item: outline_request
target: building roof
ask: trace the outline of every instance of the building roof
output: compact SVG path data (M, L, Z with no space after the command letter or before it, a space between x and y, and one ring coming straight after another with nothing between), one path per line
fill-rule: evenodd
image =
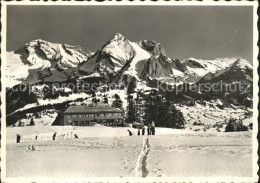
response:
M69 106L64 113L65 114L71 114L88 113L92 113L90 114L99 113L119 113L123 112L123 111L117 108L112 107L108 105L100 105L91 107L86 105L82 105L78 106Z

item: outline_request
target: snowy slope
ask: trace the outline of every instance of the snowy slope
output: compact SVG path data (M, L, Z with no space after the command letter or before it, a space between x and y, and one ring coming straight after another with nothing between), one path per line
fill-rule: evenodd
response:
M138 62L142 60L146 60L150 58L151 56L151 54L140 47L137 43L131 42L130 43L134 50L135 55L133 59L131 61L130 66L127 71L126 70L123 74L135 77L138 81L139 80L137 70L136 72L137 67L136 66Z
M224 63L229 65L225 67L225 68L221 70L217 70L214 72L210 72L205 75L201 80L200 82L205 81L210 81L222 79L226 78L231 81L232 80L236 80L238 81L245 78L251 81L252 81L252 75L253 67L249 62L244 59L232 59L231 58L232 62L226 63Z
M51 63L57 61L59 62L57 63L63 67L76 67L78 63L80 63L87 60L88 58L91 54L90 52L86 52L84 55L83 53L78 51L79 48L73 49L76 47L71 45L54 43L49 42L39 39L30 42L25 45L25 49L29 52L27 57L26 60L29 64L33 65L38 64L42 64L37 62L46 62L50 61L48 66L49 68Z
M192 58L187 59L182 62L187 66L188 71L191 73L193 73L200 78L204 76L209 73L215 73L219 71L227 69L235 60L233 59L229 59L228 61L218 60L219 59L211 60L204 60Z
M14 53L15 52L7 52L6 72L5 79L5 86L9 88L10 88L15 85L19 84L21 81L22 80L26 79L29 74L28 71L29 66L23 63L21 60L19 55Z
M38 76L37 77L38 71L42 72L46 72L46 69L52 69L47 72L52 70L61 69L66 69L72 67L76 67L80 63L87 60L92 53L87 49L79 46L73 46L65 44L61 44L49 42L39 39L28 42L25 46L15 51L7 52L7 66L6 71L7 87L12 87L26 80L30 83L31 78L35 78L32 80L37 80ZM66 78L66 74L55 72L59 75L64 75L63 78ZM57 75L54 73L49 73L49 75L53 75L56 78L54 75ZM33 70L35 70L33 73L32 71L30 76L29 73Z
M230 103L238 104L237 103L243 104L245 99L250 98L252 98L253 94L253 68L251 64L247 61L243 59L238 59L233 63L225 70L216 74L208 75L210 74L208 74L202 78L197 82L197 84L202 86L201 88L204 94L208 96L217 96L218 98L222 98L226 100ZM211 91L204 90L206 87L205 83L210 89L211 87L212 89L214 85L215 92L214 90L209 90ZM228 94L228 97L226 97L226 94Z
M133 52L133 48L129 41L122 35L118 33L110 40L109 44L108 44L103 48L102 52L103 54L107 54L111 56L112 57L114 62L119 62L119 64L123 64L128 60L130 60L134 53Z
M237 60L232 64L231 69L235 69L248 70L253 70L253 66L247 61L244 59L239 59Z

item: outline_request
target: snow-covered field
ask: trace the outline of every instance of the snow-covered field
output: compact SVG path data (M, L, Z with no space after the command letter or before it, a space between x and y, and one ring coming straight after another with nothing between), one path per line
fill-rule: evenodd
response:
M192 176L214 177L218 176L225 177L248 177L252 175L252 131L244 132L226 133L210 132L196 132L183 130L160 128L156 128L156 136L137 136L137 130L132 128L124 127L106 127L102 126L86 127L62 127L46 126L36 127L27 126L25 127L13 127L7 128L7 177L91 177L166 177L175 176L182 177L186 176L191 177ZM18 132L21 136L21 143L15 143L15 137ZM28 150L28 145L32 145L33 143L38 150L36 151ZM53 141L52 136L54 132L57 132L57 140ZM128 128L133 132L133 136L128 136ZM74 134L78 134L78 139L71 138ZM38 136L37 140L34 140L36 133Z
M220 136L211 134L200 134L184 136L180 135L162 136L155 136L149 139L151 147L151 151L148 156L148 168L149 172L148 176L155 177L161 176L164 177L234 177L248 177L252 176L252 139L249 132L245 132L241 133L225 133Z
M133 136L137 136L138 130L133 128L127 127L110 127L99 125L98 124L94 126L87 126L83 127L79 126L52 126L48 125L42 126L43 125L37 126L12 127L7 127L7 131L6 142L9 143L16 143L16 136L18 133L21 137L21 142L25 142L34 143L36 134L37 136L37 141L43 141L52 140L53 133L57 132L57 139L71 139L76 134L79 138L98 137L117 137L128 136L127 130L131 130ZM193 133L193 132L168 128L157 128L156 133L158 135L176 134L182 133L180 134Z
M50 126L57 114L54 110L51 110L39 113L40 118L33 118L36 126L12 127L7 127L7 134L6 138L7 146L7 177L123 177L248 177L252 176L252 130L245 132L223 132L225 128L225 123L230 117L243 120L244 125L249 125L252 121L252 117L246 114L251 110L233 107L222 110L209 104L203 105L197 104L194 106L176 106L182 111L186 121L185 130L165 128L156 128L156 136L137 136L138 130L130 127L110 127L99 125L82 127L78 126ZM17 144L15 139L18 133L21 137L21 143ZM39 150L33 151L28 149L28 145L33 145ZM31 121L29 115L27 119L21 121L26 125ZM131 130L134 136L128 136L127 130ZM52 141L53 133L57 133L56 140ZM108 97L109 103L114 93L110 94ZM194 125L194 122L203 123L200 125ZM75 133L78 137L77 139L73 138ZM117 93L121 96L123 93Z
M241 119L242 120L244 125L248 126L251 122L253 124L252 115L247 115L247 114L252 112L251 108L246 110L238 107L233 106L233 108L228 108L220 109L216 107L214 103L207 103L206 105L202 105L197 103L196 104L195 106L183 106L177 105L177 108L181 110L183 114L187 124L185 125L186 129L187 130L200 131L204 131L212 132L217 131L221 132L225 131L226 124L225 123L231 118L237 119ZM194 123L203 123L200 125L194 125ZM209 106L212 104L214 106Z

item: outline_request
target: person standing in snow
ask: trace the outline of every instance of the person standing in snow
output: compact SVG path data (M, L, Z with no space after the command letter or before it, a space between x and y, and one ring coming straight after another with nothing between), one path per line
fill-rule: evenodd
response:
M150 135L151 131L150 133L150 127L151 129L150 124L149 122L147 129L147 135Z
M18 133L16 136L18 137L16 139L17 143L20 143L21 137Z
M138 129L138 136L140 136L140 129Z
M151 131L152 135L155 135L155 124L153 120L151 126Z
M143 127L142 130L142 135L145 135L145 127Z
M57 133L56 131L53 135L53 140L57 139L56 138Z

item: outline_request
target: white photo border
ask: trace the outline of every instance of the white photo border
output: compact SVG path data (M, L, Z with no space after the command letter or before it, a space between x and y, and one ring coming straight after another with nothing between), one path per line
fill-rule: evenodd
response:
M159 1L155 2L139 1L123 1L117 2L113 1L109 2L101 2L93 1L89 2L63 1L59 1L55 2L51 1L46 2L40 1L13 1L9 2L1 2L2 5L1 10L1 23L2 27L1 34L2 41L1 42L1 61L2 59L1 68L1 82L2 86L1 97L1 165L1 181L10 183L33 182L109 182L257 182L259 178L257 174L259 168L257 163L258 161L258 142L257 138L258 128L258 106L259 100L258 96L259 90L258 84L259 78L257 68L259 67L258 58L258 48L257 44L258 40L258 32L257 25L258 17L257 13L258 5L257 1L233 1L229 2L223 1L205 1L201 2L195 1L183 1L179 2L175 1ZM6 48L7 6L13 6L11 5L29 6L39 5L50 6L61 6L65 5L72 6L76 5L87 6L96 6L100 5L105 6L136 6L140 5L145 6L253 6L253 56L253 122L253 133L252 138L253 156L252 160L253 170L253 177L224 177L226 178L218 177L171 177L163 178L165 177L139 178L135 177L115 178L108 177L100 178L80 178L76 177L62 178L7 178L6 173L6 118L5 120L6 112L5 106L6 102L5 92L6 92L4 85L5 84Z

